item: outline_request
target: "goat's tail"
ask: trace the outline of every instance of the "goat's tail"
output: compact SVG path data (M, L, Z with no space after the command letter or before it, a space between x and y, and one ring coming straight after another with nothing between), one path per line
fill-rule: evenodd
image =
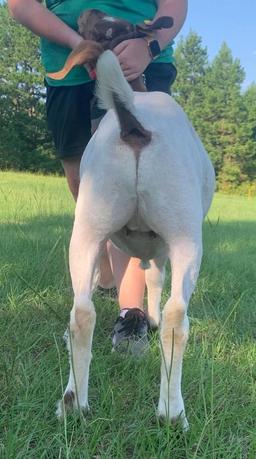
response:
M118 60L112 51L109 50L102 53L98 59L96 69L98 85L97 86L97 96L99 100L99 104L101 108L108 109L112 108L116 111L120 125L121 131L121 137L124 142L128 144L137 151L139 151L151 141L151 132L145 129L137 119L135 115L134 98L134 94L129 84L124 77Z

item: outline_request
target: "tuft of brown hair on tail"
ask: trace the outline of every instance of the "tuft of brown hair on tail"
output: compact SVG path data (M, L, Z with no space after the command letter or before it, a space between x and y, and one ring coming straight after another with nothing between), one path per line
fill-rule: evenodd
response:
M136 154L140 153L142 149L150 143L152 138L152 133L144 128L134 115L127 109L119 98L117 94L114 94L113 96L115 107L118 117L120 125L121 131L120 135L121 139L133 149Z

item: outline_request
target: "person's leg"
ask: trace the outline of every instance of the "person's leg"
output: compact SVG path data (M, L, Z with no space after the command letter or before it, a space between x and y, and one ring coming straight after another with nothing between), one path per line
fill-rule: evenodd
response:
M73 196L75 201L77 200L79 187L80 180L79 173L81 157L80 156L76 156L76 157L61 160L70 191L71 192Z
M48 127L52 133L58 157L60 158L67 180L69 188L75 200L77 199L79 184L79 175L80 161L85 148L91 137L91 122L90 103L93 96L94 84L88 83L82 85L72 86L63 86L57 87L47 86L47 96L46 103Z
M143 310L145 283L145 272L139 267L140 260L129 256L122 252L109 242L108 247L113 273L118 291L118 297L120 309L120 313L115 323L112 334L112 338L113 350L117 349L120 352L130 353L135 356L141 356L147 351L149 344L147 336L149 325L146 315Z
M130 257L126 254L117 248L110 242L108 244L108 251L113 274L118 292L118 297L120 309L138 308L143 310L143 305L145 286L145 275L144 270L141 269L139 265L140 261L138 258Z

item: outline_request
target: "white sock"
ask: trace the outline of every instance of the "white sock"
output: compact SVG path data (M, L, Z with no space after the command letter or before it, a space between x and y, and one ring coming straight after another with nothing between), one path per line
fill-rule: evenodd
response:
M120 312L119 316L123 318L124 318L126 314L129 309L127 308L123 308L125 309L121 309Z

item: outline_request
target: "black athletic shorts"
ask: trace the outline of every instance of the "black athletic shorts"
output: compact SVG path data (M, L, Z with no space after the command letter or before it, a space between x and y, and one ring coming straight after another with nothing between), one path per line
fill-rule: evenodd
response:
M91 137L91 118L97 118L105 113L104 111L97 108L95 104L94 92L95 86L95 81L75 86L61 86L57 87L46 85L47 95L46 104L48 128L52 133L58 157L61 159L67 159L76 156L82 156L85 148ZM160 91L170 93L170 87L176 77L177 71L173 64L160 63L158 64L150 64L144 72L148 91Z

